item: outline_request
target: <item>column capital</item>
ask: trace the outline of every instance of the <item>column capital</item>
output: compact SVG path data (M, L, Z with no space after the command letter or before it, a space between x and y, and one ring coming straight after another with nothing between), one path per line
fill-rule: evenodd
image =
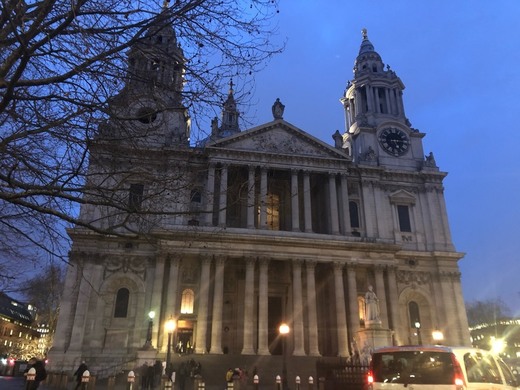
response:
M219 254L214 256L216 261L216 264L221 264L219 265L225 264L226 261L228 257L227 255Z
M291 260L293 265L301 267L304 262L304 260L299 258L294 258L292 259Z
M317 262L316 260L305 260L306 267L312 269L316 268Z
M344 262L334 261L333 264L334 270L338 270L342 271L345 265L345 263Z
M261 266L267 266L269 264L270 260L270 258L265 256L262 256L258 258L259 262Z
M251 266L251 265L255 265L256 261L257 261L257 257L253 256L247 256L246 258L245 256L245 261L246 265Z

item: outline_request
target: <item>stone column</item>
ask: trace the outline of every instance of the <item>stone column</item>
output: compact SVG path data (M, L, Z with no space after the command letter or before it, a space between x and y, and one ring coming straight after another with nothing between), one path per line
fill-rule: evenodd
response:
M311 201L310 178L310 174L308 171L304 171L303 181L304 199L304 208L305 228L305 232L312 232L312 224Z
M291 172L291 205L292 227L292 231L300 231L299 220L299 207L298 184L298 170L293 169Z
M348 345L348 332L346 320L345 299L344 293L343 272L343 263L335 262L334 265L335 300L335 304L338 336L338 356L345 357L349 356Z
M206 256L201 259L202 266L199 284L200 283L198 300L197 323L195 353L204 354L207 352L206 345L206 340L208 310L208 298L210 279L210 268L212 259L211 256Z
M362 205L364 211L359 214L364 217L364 223L367 237L376 237L376 216L374 210L376 209L374 193L374 186L372 180L362 180L362 193L364 201Z
M206 192L206 226L213 226L213 210L214 202L215 180L215 164L211 163L208 169L208 178Z
M374 87L373 89L374 93L375 103L375 108L374 112L376 113L380 113L381 112L380 107L379 93L379 89L378 87Z
M166 303L165 320L167 321L170 317L177 318L177 310L178 288L179 268L180 264L180 260L176 257L174 255L170 255L169 258L170 262L170 266L166 298ZM166 352L167 348L167 344L163 344L163 352Z
M261 258L260 261L259 272L260 270L259 279L259 308L258 351L258 355L269 355L270 353L268 347L268 268L269 258Z
M389 92L388 88L386 88L384 89L385 95L385 99L387 108L387 112L388 114L392 114L391 104L390 101Z
M260 194L260 220L259 229L267 229L267 193L268 189L267 180L267 167L261 167L261 171Z
M92 290L94 268L93 264L84 263L77 269L80 274L79 287L79 292L77 296L77 302L71 331L70 344L67 351L81 352L81 348L84 340L85 329L90 297Z
M224 281L225 256L217 256L216 261L214 285L212 325L211 334L211 341L210 354L222 354L222 321Z
M351 230L350 221L349 198L348 193L348 189L347 174L341 174L341 200L339 203L340 207L340 211L343 235L349 235Z
M162 305L162 293L164 285L163 283L164 279L164 272L166 256L167 255L161 254L156 256L155 263L154 280L150 306L151 304L150 310L155 312L155 316L152 337L152 345L160 349L162 345L162 339L164 323L163 322L164 317L161 311Z
M335 173L330 173L328 178L329 182L329 210L331 218L331 231L333 235L339 235L339 230L338 205L337 198Z
M219 214L219 221L218 225L222 227L226 226L227 210L227 196L228 184L227 186L228 178L228 167L224 165L221 169L220 186L220 191Z
M388 271L389 294L390 302L389 308L390 314L389 318L391 319L391 328L394 332L395 342L399 346L402 342L399 340L397 331L400 327L399 320L399 305L398 288L396 274L396 266L392 266L387 269Z
M70 255L71 266L67 267L67 271L63 293L60 304L60 313L57 324L53 343L52 352L65 352L70 342L70 332L73 328L73 307L75 307L72 303L77 301L81 276L81 265L78 254L72 251ZM51 360L51 364L58 363Z
M305 356L304 341L303 307L302 292L302 282L301 267L302 261L298 259L292 260L293 276L293 329L294 345L293 356Z
M356 273L356 264L351 263L347 265L348 296L349 308L349 326L353 335L359 330L360 322L359 307L357 290Z
M372 89L370 85L368 84L365 85L365 90L367 98L367 106L368 112L374 112L373 106L374 106L372 91Z
M315 276L315 272L316 262L314 261L306 260L307 292L308 325L309 331L309 356L320 356L318 344L318 333L317 316L316 299Z
M385 288L384 277L384 270L382 266L376 264L375 269L375 287L374 289L379 301L380 317L383 327L388 327L388 322L387 301Z
M457 345L467 346L471 346L469 327L467 317L465 310L458 310L458 314L461 333ZM452 281L454 293L456 304L458 308L465 308L461 286L460 277L460 273L454 272L452 277Z
M248 182L247 219L247 229L254 229L255 225L255 166L250 165L248 173Z
M446 321L444 329L446 328L447 334L445 334L446 344L451 345L457 345L461 337L458 331L456 335L454 332L460 328L459 319L457 315L459 309L453 297L455 293L453 290L451 282L452 274L448 271L440 271L440 280L443 297L443 302L442 309L438 307L437 309L440 310L444 309Z
M253 326L252 326L254 319L254 293L255 289L254 278L254 274L256 258L250 257L246 259L245 291L244 298L244 313L243 344L242 355L254 355L254 339Z

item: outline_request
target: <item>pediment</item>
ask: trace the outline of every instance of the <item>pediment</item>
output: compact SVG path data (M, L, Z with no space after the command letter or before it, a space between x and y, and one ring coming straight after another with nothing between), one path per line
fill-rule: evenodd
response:
M210 148L254 152L282 155L348 159L347 155L341 149L337 149L312 136L304 131L294 126L283 120L277 120L266 124L244 131L232 136L215 141L206 147Z
M403 190L399 190L389 195L390 201L395 204L407 204L411 205L415 204L416 200L416 197L411 193L407 191Z

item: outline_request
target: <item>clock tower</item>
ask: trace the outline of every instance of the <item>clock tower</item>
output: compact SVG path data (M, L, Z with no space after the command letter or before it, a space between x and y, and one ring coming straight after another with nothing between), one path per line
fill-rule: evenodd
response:
M143 147L159 148L170 147L189 147L190 121L187 108L183 104L183 90L185 67L185 59L172 25L172 17L168 9L164 9L151 24L144 36L133 44L129 51L128 58L128 69L124 89L110 101L110 107L111 121L102 129L115 139Z
M405 87L401 80L389 66L384 64L381 58L368 38L367 30L363 28L361 46L353 68L354 78L348 82L344 95L340 100L345 108L346 130L343 136L343 148L348 150L355 163L371 165L392 167L407 170L414 170L422 168L424 161L424 154L422 146L422 138L424 134L413 128L405 115L402 93Z

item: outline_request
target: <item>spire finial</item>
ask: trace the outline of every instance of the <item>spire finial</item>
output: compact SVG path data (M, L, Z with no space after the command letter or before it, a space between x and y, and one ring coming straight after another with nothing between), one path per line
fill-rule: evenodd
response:
M234 84L232 78L230 79L229 88L229 94L233 94L234 90L233 92L233 89Z
M361 30L364 41L366 39L368 39L367 29L365 28L364 28Z

